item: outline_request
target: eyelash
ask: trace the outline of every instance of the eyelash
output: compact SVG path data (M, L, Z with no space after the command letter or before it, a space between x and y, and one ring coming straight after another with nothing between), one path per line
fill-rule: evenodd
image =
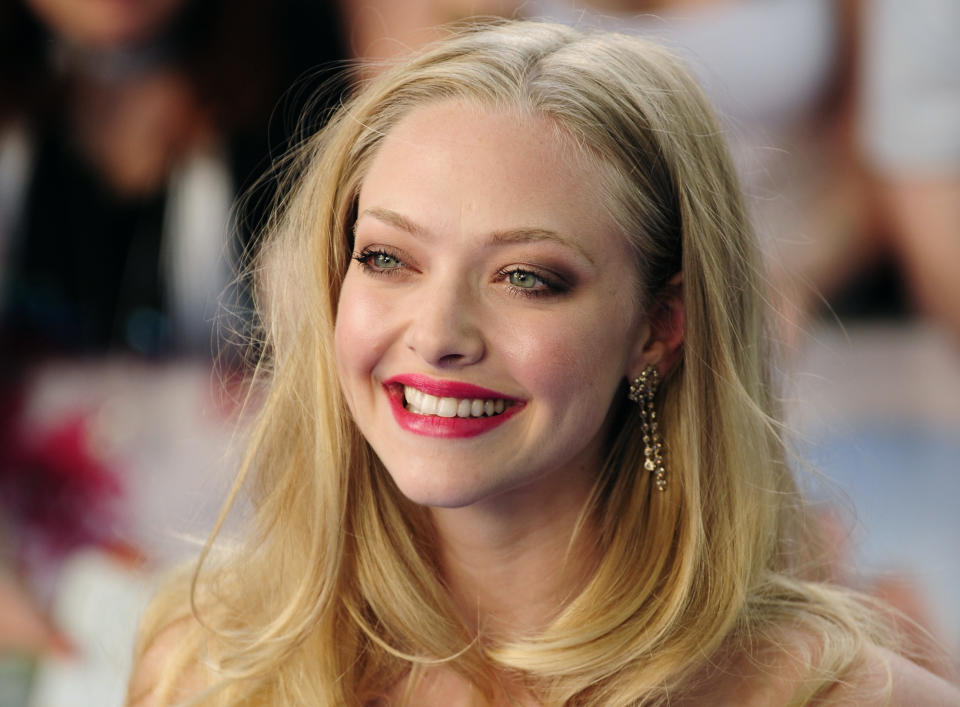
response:
M377 276L392 276L399 275L403 269L403 260L396 254L381 248L373 248L368 247L351 257L356 261L364 271ZM372 265L370 261L374 258L380 255L394 259L400 266L393 268L380 268Z
M510 293L517 296L534 298L548 296L556 296L565 294L571 289L568 285L555 278L545 275L542 271L527 267L513 265L499 270L496 275L497 281L505 282ZM376 276L393 276L400 275L404 269L404 262L397 254L385 249L377 247L369 247L353 255L352 259L356 261L364 271ZM516 272L531 275L542 283L544 287L535 289L518 287L509 283L509 277ZM371 264L371 260L381 255L395 260L400 265L392 268L381 268Z
M556 296L564 294L571 289L566 284L546 275L540 271L529 267L517 266L509 266L498 271L497 276L498 281L505 281L511 293L523 297L533 297ZM509 283L509 277L514 273L522 273L530 275L544 284L543 288L534 289L518 287Z

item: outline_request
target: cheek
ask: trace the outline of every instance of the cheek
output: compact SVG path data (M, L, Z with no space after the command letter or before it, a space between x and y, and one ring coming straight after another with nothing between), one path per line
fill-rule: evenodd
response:
M348 273L341 290L335 327L335 350L337 363L342 379L354 379L358 376L366 376L380 358L388 343L383 306L381 299L374 299L361 288L356 287L354 278Z
M626 369L626 342L623 330L617 324L615 314L577 311L576 316L548 317L527 321L502 328L507 335L502 338L501 348L515 377L534 395L559 401L574 397L584 404L607 406Z

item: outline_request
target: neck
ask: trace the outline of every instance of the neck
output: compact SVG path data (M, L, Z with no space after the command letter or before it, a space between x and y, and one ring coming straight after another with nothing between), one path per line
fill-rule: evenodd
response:
M439 537L440 560L446 582L465 621L477 634L489 639L506 640L536 633L545 628L583 587L596 568L598 550L594 523L587 517L577 526L589 495L593 476L579 471L566 479L552 479L550 493L534 484L483 503L456 509L436 508L432 510Z

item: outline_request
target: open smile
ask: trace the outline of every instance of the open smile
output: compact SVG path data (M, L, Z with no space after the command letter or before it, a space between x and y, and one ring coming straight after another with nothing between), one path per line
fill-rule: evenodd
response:
M411 386L404 386L403 392L405 408L412 413L420 415L435 415L448 418L456 417L463 418L491 417L503 413L507 407L514 404L502 398L471 398L439 397L431 395Z
M401 375L385 381L384 385L394 417L403 429L421 435L435 437L469 437L479 435L496 428L523 408L524 401L470 384L451 381L442 381L418 375Z

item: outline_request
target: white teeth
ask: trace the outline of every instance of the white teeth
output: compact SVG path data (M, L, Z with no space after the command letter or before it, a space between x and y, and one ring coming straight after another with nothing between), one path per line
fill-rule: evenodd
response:
M404 397L407 409L411 412L421 415L436 415L444 417L458 417L463 418L489 416L501 413L507 408L507 402L503 399L461 399L449 397L438 397L430 395L410 386L404 386Z
M438 398L429 394L423 393L420 402L420 414L429 415L437 414L439 402Z
M437 412L438 415L444 417L453 417L457 416L458 402L457 398L449 398L445 397L439 399L439 404Z
M411 408L422 409L422 401L423 393L415 388L405 388L405 396Z

